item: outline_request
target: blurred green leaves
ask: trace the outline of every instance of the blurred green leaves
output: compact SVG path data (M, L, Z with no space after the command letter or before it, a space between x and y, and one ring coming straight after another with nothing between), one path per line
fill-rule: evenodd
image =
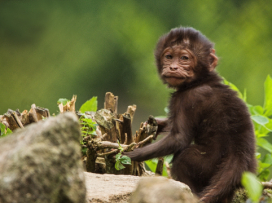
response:
M145 161L145 163L150 170L155 173L157 167L158 161L158 160L159 159L156 158L152 159ZM173 159L173 155L167 155L169 156L165 156L164 159L164 163L167 162L169 165L172 159ZM167 171L165 164L164 164L163 169L162 176L168 177L166 176L168 176Z
M257 146L263 149L263 153L257 153L256 156L258 160L258 176L262 181L267 180L271 176L272 160L272 145L270 141L271 140L272 124L272 117L271 113L272 109L272 78L268 75L264 83L264 93L265 93L264 97L265 99L263 107L259 105L255 106L247 103L251 116L251 118L254 124L254 128L256 137L256 142ZM224 79L224 83L230 86L233 90L237 91L239 97L246 102L245 92L244 95L240 92L236 86L232 84L225 80Z
M268 75L264 84L265 96L264 104L265 116L272 116L272 78Z
M0 1L0 64L1 74L0 87L9 87L1 96L6 99L1 100L0 114L10 108L28 109L29 105L34 102L38 105L47 107L54 113L57 109L55 103L56 99L62 97L66 98L74 94L79 95L78 104L83 103L92 95L97 95L99 99L104 97L105 92L111 91L120 97L120 105L126 106L131 103L135 103L139 106L137 115L138 123L150 114L161 115L168 100L169 90L162 84L157 75L153 54L154 49L159 36L180 25L196 27L215 43L216 52L220 59L218 71L240 88L245 86L250 92L248 100L252 103L262 103L262 94L259 90L264 77L271 72L271 64L272 26L268 26L272 20L272 15L269 9L272 5L272 2L240 1L220 1L210 0L204 3L200 3L196 0L188 1L168 2L151 0L147 1L130 0L126 1L86 1L82 0L65 2L58 0L45 0L35 1L27 0L23 2L17 1ZM265 115L271 114L271 109Z
M85 114L86 111L92 111L96 112L97 108L97 97L92 97L91 99L87 101L80 107L80 111L83 115L82 114L80 118L81 130L82 137L81 141L82 149L82 154L85 155L86 155L87 149L86 145L88 141L83 139L88 136L92 137L96 137L97 136L96 131L96 126L97 126L96 122L92 120L90 116ZM64 99L59 99L62 100ZM64 100L65 102L65 99Z
M97 106L98 102L97 101L97 97L92 97L91 99L86 102L80 107L79 111L83 113L87 112L85 111L89 111L96 112L97 110Z
M119 148L119 152L116 156L115 163L115 169L118 170L124 169L126 167L123 164L131 165L131 160L128 156L124 155L122 155L122 153L124 150L119 141L117 139L118 146L119 144L118 150Z
M4 137L12 133L12 131L8 128L6 128L6 126L4 124L0 123L0 137Z
M247 191L247 193L249 197L254 203L259 202L259 199L262 194L263 187L262 186L257 177L253 174L249 172L244 172L242 176L242 181L241 181L243 186L244 186Z
M58 105L61 104L64 106L68 103L67 102L71 101L65 98L60 98L57 102Z

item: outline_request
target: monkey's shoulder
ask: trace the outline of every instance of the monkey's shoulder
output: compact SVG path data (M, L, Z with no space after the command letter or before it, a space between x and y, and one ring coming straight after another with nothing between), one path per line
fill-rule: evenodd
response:
M171 103L170 101L171 106L180 107L178 108L173 108L176 109L186 109L186 111L188 111L194 109L196 108L194 107L198 107L198 109L205 106L211 101L216 99L216 95L212 87L208 85L202 85L200 86L181 91L179 91L175 92L172 96Z
M203 97L212 96L214 93L214 91L212 87L208 85L200 85L202 86L198 86L192 89L191 92L193 95L198 96L205 96Z
M182 98L184 106L196 106L203 107L207 106L209 107L213 105L213 104L217 104L217 105L222 103L222 101L229 101L241 103L241 101L238 101L239 99L236 92L232 90L227 86L222 84L218 84L214 85L204 84L205 85L198 86L187 91L182 93L179 98Z
M201 102L206 100L215 99L216 95L214 90L211 86L207 85L202 85L191 89L185 93L186 100L196 102Z
M207 99L207 98L216 100L219 99L219 100L223 98L222 97L231 99L232 98L238 98L238 96L237 92L229 88L230 87L226 85L219 83L221 84L210 85L206 84L201 86L199 86L191 90L193 92L190 94L198 98L202 98Z

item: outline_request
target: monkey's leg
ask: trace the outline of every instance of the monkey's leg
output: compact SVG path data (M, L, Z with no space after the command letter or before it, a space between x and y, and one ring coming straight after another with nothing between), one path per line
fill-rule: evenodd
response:
M172 169L171 173L173 178L186 184L191 188L192 192L196 194L200 194L203 190L209 183L209 181L215 169L214 170L213 164L215 157L210 157L209 155L205 154L205 150L201 149L196 145L191 145L178 154L177 152L174 156Z
M203 191L201 194L201 201L206 202L221 202L224 200L229 201L233 198L234 190L239 187L240 187L240 184L242 173L248 169L247 163L243 156L239 156L238 152L235 154L231 154L223 160L221 162L217 167L218 169L212 177L209 184Z

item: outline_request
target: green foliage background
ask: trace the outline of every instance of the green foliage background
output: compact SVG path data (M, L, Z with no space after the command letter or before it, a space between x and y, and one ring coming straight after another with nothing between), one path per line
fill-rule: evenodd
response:
M0 83L1 91L0 114L5 113L8 108L21 110L28 109L32 103L49 109L52 113L57 111L56 101L60 98L71 98L73 94L78 94L77 108L93 96L98 96L98 109L102 108L105 92L110 91L119 96L119 111L123 113L129 104L137 104L137 109L134 125L139 126L140 121L146 120L150 114L155 115L164 115L164 108L167 104L170 91L161 82L157 76L153 55L154 48L159 36L180 25L193 27L199 30L215 43L216 52L220 59L217 71L229 81L237 85L239 89L247 88L247 101L252 104L263 104L263 82L268 74L272 75L272 59L271 55L272 39L272 1L237 0L177 1L134 0L98 1L84 0L70 1L50 0L28 1L0 1Z

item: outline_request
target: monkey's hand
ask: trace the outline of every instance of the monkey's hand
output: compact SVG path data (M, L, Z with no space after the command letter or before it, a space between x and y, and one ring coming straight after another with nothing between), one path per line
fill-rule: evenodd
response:
M164 132L168 132L170 131L170 127L168 123L168 118L155 118L156 121L158 125L158 128L156 133L154 137L153 138L155 141L157 137L157 136L162 133Z

